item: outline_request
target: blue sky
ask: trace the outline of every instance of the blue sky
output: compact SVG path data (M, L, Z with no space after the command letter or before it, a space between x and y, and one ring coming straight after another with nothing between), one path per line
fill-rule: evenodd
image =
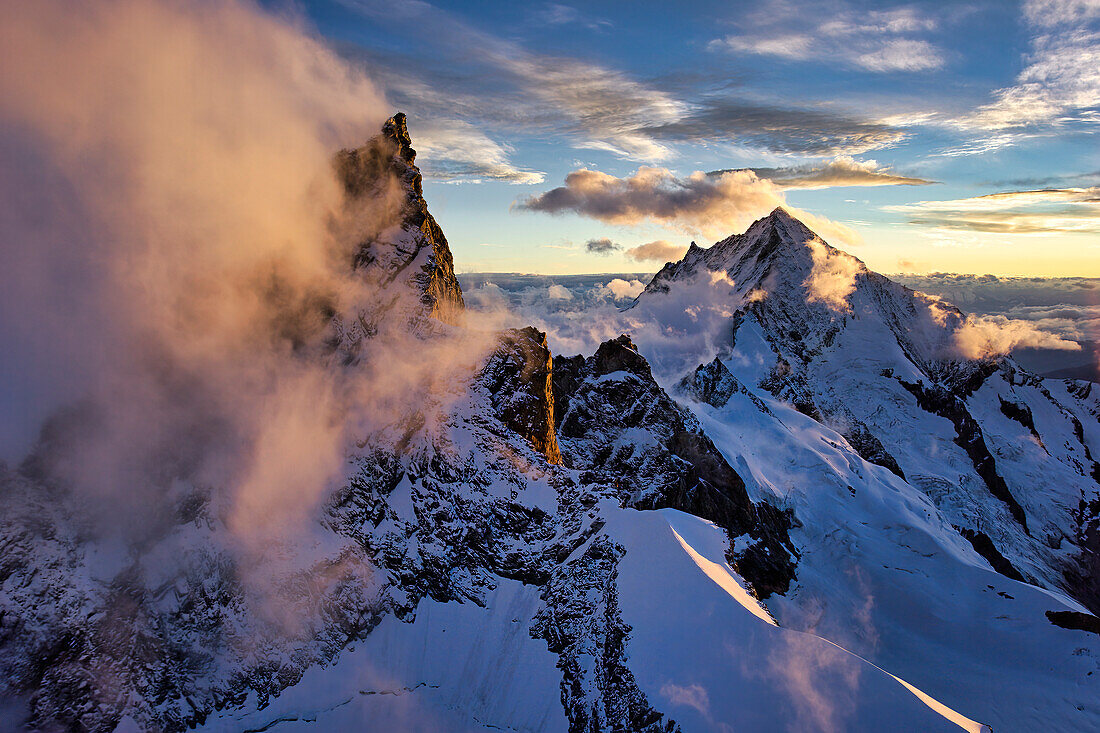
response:
M1100 0L1056 0L882 3L851 0L661 3L376 2L372 0L320 0L300 6L313 26L346 58L366 69L395 110L406 111L432 211L448 234L459 270L561 273L652 271L694 239L705 245L743 228L778 204L799 210L822 236L884 272L946 271L1014 275L1100 275Z

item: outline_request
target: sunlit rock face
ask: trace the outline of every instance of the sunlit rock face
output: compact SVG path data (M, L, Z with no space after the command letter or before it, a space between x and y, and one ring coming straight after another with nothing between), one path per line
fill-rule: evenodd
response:
M353 236L358 229L363 237L354 249L353 264L357 272L372 288L370 301L361 305L358 322L346 326L352 339L375 333L384 320L390 322L405 320L413 330L427 327L426 317L450 324L460 324L465 308L460 287L455 277L452 256L445 235L429 211L423 193L421 172L415 164L416 153L407 129L405 115L399 112L386 122L381 133L359 149L341 151L335 158L336 173L347 195L346 210L343 217ZM363 222L359 214L365 208L372 216ZM394 308L401 310L401 317L384 312ZM375 224L380 218L385 226L380 228Z
M426 730L621 731L928 730L1086 730L1100 727L1095 555L1100 424L1097 394L1084 383L1039 380L993 353L970 359L955 348L963 313L891 282L829 246L782 209L709 249L695 247L656 276L630 309L641 329L655 324L661 340L626 333L576 357L552 354L546 334L530 326L494 331L465 309L446 239L428 210L404 117L398 114L365 146L336 155L335 171L346 198L330 225L351 247L346 269L362 287L340 312L315 307L327 348L288 350L294 364L320 362L344 389L342 468L300 520L251 544L217 488L167 463L170 497L139 541L101 532L42 458L72 430L94 429L94 420L57 420L32 459L0 472L0 678L12 717L41 730L133 731ZM712 320L691 320L705 291Z
M552 387L553 360L546 342L545 334L531 327L501 333L498 345L481 372L481 380L492 396L491 401L502 421L528 442L551 463L560 463L562 459L555 428L555 398Z

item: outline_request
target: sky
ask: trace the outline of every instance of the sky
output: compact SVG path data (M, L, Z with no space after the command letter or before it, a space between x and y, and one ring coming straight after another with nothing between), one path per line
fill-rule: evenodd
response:
M431 208L448 235L459 270L570 273L655 269L696 240L704 246L738 231L779 204L798 210L819 234L883 272L951 272L1040 276L1099 276L1100 261L1100 0L1053 0L889 3L854 0L786 0L654 3L607 2L557 3L308 0L291 8L340 55L366 70L393 108L407 113ZM271 10L288 13L286 0L274 1Z

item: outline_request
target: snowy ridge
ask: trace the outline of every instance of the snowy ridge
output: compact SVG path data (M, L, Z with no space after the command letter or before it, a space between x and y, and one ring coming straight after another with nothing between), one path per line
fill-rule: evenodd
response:
M658 350L623 334L583 356L552 355L545 335L530 327L486 336L467 321L445 238L427 210L402 116L366 147L341 154L338 164L352 207L398 201L399 223L365 237L353 266L374 294L351 313L336 314L324 358L333 370L370 369L373 349L402 335L432 364L417 393L354 434L340 478L299 533L265 545L261 557L242 552L223 511L203 486L181 474L160 531L139 544L95 535L49 469L49 440L22 466L0 468L0 680L30 729L109 731L621 731L836 730L973 731L1087 730L1100 727L1100 636L1086 631L1098 602L1095 577L1100 399L1087 383L1039 381L1004 358L966 359L957 350L965 316L951 307L896 285L826 244L782 210L706 250L695 247L656 276L632 308L658 322L680 317L697 293L721 294L704 333L663 340Z

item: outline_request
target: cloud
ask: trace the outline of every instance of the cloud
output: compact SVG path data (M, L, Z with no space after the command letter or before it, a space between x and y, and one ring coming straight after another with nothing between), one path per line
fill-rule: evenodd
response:
M1045 187L1054 187L1056 183L1065 186L1073 184L1100 185L1100 171L1092 171L1086 173L1044 176L1026 176L1009 179L994 180L981 182L980 186L1003 187L1034 189Z
M622 246L605 237L604 238L592 239L586 241L585 246L586 251L593 254L603 255L605 256L621 250Z
M936 30L938 22L910 7L895 8L887 10L857 10L840 3L825 4L813 8L785 2L771 2L758 12L749 15L743 24L751 26L745 33L729 35L711 42L709 48L733 53L769 56L794 61L811 61L838 64L874 72L917 72L942 68L946 62L943 52L929 41L917 36Z
M962 324L953 334L953 340L961 356L972 360L989 356L1006 354L1017 348L1025 347L1080 351L1082 346L1072 341L1039 329L1034 324L1024 321L1014 320L1001 316L978 316L968 315Z
M614 299L619 300L630 298L636 298L644 290L645 286L640 280L633 280L627 281L620 278L615 278L608 282L605 287L611 292Z
M417 49L417 57L398 63L376 56L370 57L387 65L389 90L399 103L408 103L417 116L445 119L490 120L498 126L508 125L528 133L534 130L564 131L577 147L606 150L620 156L652 162L670 157L673 152L641 129L646 125L674 121L684 112L684 104L657 88L639 81L618 70L568 57L535 53L514 42L473 27L456 16L422 1L405 10L405 17L394 17L391 3L372 0L342 0L342 4L380 23L403 23L414 17L419 31L435 39L430 50ZM556 17L565 18L569 13L559 10ZM349 53L370 53L348 48Z
M893 278L914 289L940 297L976 315L1028 322L1037 329L1073 341L1095 340L1100 332L1100 278L1080 278L1001 277L990 275L970 275L943 273L931 273L922 275L897 275Z
M624 158L651 164L676 157L676 142L725 143L777 151L813 155L856 154L894 144L908 134L897 124L867 119L861 114L820 108L802 109L787 102L746 101L744 94L728 95L729 76L722 74L717 94L715 74L700 74L685 81L683 72L669 78L643 80L610 66L566 56L532 52L516 41L474 27L456 15L423 2L406 7L400 15L382 0L341 0L342 4L370 18L372 22L402 33L410 20L434 42L408 53L387 49L386 53L346 43L340 47L347 56L364 60L379 71L389 97L414 119L451 120L521 136L560 137L577 148L605 151ZM560 9L556 17L564 21L572 14Z
M1098 4L1090 0L1028 0L1023 7L1023 19L1032 31L1031 51L1026 57L1028 64L1017 76L1015 84L994 91L992 101L957 121L959 127L989 131L1008 130L1049 125L1062 126L1076 122L1095 123L1089 112L1100 105L1100 37Z
M518 209L557 214L570 211L614 225L635 225L651 221L694 229L722 232L748 220L755 214L773 208L779 199L778 188L749 171L737 171L711 177L699 171L682 180L665 168L643 167L630 177L620 178L599 171L580 169L567 175L564 186L521 200Z
M811 272L803 284L807 291L807 302L821 302L837 312L847 312L851 310L847 299L856 287L856 276L867 270L859 260L818 241L811 240L805 245L811 249L812 265Z
M657 262L661 263L680 260L689 248L685 245L678 245L666 240L657 240L626 249L626 257L639 262Z
M842 112L748 102L742 99L717 97L703 100L672 121L648 124L641 131L656 138L674 141L706 142L727 141L776 152L816 156L853 155L895 144L907 136L905 129L891 122L870 120Z
M508 296L500 286L492 282L484 282L475 288L463 287L464 299L468 307L487 310L495 310L508 306Z
M604 31L610 28L612 24L605 19L593 18L581 13L577 8L557 3L548 3L546 6L534 12L532 16L535 22L551 26L576 25L594 31Z
M665 168L643 167L630 177L621 178L585 168L567 174L564 186L518 200L516 207L523 210L557 214L572 212L610 224L631 226L651 222L688 232L697 232L716 238L740 229L758 217L785 203L778 185L759 177L749 169L710 175L699 171L681 179ZM859 236L846 227L808 213L791 210L816 231L850 243L859 241Z
M854 656L834 645L809 634L793 632L782 635L765 660L766 666L761 673L780 682L793 708L796 724L792 730L838 733L850 728L850 719L855 710L861 679L862 667Z
M553 300L563 300L568 301L573 299L573 296L569 289L559 284L551 284L547 290L547 297Z
M1033 26L1040 28L1052 28L1100 19L1100 4L1093 0L1027 0L1023 8L1024 19Z
M1100 187L1041 189L1002 192L963 199L915 202L910 204L883 207L884 210L907 215L912 224L952 230L965 230L1005 234L1100 233Z
M928 185L935 182L930 180L896 174L888 168L882 167L874 160L857 160L849 156L838 156L832 160L821 163L778 168L752 168L758 176L772 181L784 188L813 189L832 187L855 186Z
M680 686L673 683L665 683L660 690L660 694L674 705L681 705L693 708L702 715L709 718L710 713L709 704L709 696L705 688L697 684L685 686Z
M509 161L510 149L494 141L473 125L461 121L427 118L409 121L410 133L420 156L419 161L425 175L439 180L477 183L486 180L504 181L515 184L535 184L543 182L546 176L543 172L519 168Z

